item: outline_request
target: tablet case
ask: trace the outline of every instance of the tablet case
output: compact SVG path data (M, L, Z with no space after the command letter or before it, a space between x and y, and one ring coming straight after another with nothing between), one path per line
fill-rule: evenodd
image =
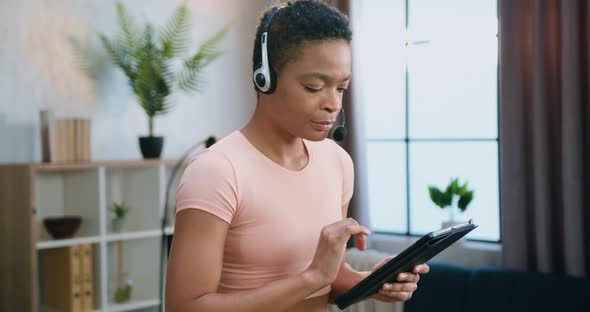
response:
M470 221L463 223L451 227L428 233L421 238L394 258L372 273L345 293L336 298L335 302L340 309L344 309L358 301L377 293L384 283L396 281L396 276L402 272L411 272L413 267L426 262L474 229L479 226Z

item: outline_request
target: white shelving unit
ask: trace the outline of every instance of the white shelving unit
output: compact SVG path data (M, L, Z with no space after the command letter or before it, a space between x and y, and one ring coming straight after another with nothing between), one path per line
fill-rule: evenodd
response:
M143 161L102 162L78 164L48 164L0 165L0 206L3 217L0 221L0 227L7 226L21 229L11 237L0 238L5 242L13 242L17 236L26 243L30 240L30 250L0 250L12 252L16 259L22 259L20 268L14 267L18 261L0 260L0 271L22 271L25 265L25 282L12 288L15 295L7 302L0 303L0 311L50 311L45 305L42 265L42 250L91 243L94 251L95 311L159 311L160 306L159 285L159 270L161 235L161 219L165 198L166 187L174 165L175 160L149 160ZM82 216L82 224L73 238L54 240L43 226L43 218L69 215ZM124 272L133 283L131 299L123 303L115 303L113 294L118 272ZM114 232L111 225L112 215L110 209L113 203L121 200L130 207L124 231ZM174 211L169 211L170 224L166 226L165 234L172 235ZM169 203L173 204L177 179L173 184ZM7 281L12 277L2 275L0 280ZM7 243L9 249L18 245ZM15 192L18 185L26 186Z
M118 241L131 240L136 239L161 237L161 230L159 229L157 230L153 230L133 231L129 232L113 233L107 234L106 240L109 242ZM167 227L169 228L173 231L173 227ZM169 232L168 234L169 236L172 232Z
M93 244L98 243L102 240L100 236L95 236L93 237L72 238L70 239L50 240L37 242L37 250L41 250L45 249L56 248L71 246L90 243Z
M160 301L158 300L145 300L141 301L133 301L128 303L122 304L118 304L110 305L109 307L109 311L115 312L126 311L135 311L141 309L152 308L156 307L156 308L160 305Z

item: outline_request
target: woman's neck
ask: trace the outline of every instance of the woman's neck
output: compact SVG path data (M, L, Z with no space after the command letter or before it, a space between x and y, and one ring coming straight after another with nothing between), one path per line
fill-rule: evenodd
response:
M298 170L304 168L307 164L309 158L304 144L301 138L293 136L280 128L268 122L268 118L260 118L256 112L251 120L240 131L250 142L257 149L266 156L278 164L286 168L293 170Z

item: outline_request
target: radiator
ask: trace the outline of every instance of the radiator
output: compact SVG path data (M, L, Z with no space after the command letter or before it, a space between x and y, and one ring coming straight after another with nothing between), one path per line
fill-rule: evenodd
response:
M347 261L351 266L352 268L358 271L368 271L372 269L374 265L384 258L391 255L389 254L370 249L364 251L360 251L354 248L347 249L346 256ZM403 312L404 303L402 302L390 303L382 302L372 299L368 299L353 305L342 311L348 312ZM328 312L337 312L341 311L336 305L329 305Z

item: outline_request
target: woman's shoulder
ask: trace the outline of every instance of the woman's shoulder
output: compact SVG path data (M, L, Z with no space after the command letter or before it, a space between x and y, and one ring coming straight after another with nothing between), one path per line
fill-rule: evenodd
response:
M190 159L178 185L176 197L176 212L186 209L195 208L207 211L230 223L233 215L237 208L238 196L236 175L232 164L226 156L222 147L225 143L222 140L212 146L199 152Z
M208 148L202 150L190 158L187 165L187 169L198 168L211 172L226 173L230 173L233 169L233 165L228 155L233 154L237 144L238 144L235 131L233 132Z

